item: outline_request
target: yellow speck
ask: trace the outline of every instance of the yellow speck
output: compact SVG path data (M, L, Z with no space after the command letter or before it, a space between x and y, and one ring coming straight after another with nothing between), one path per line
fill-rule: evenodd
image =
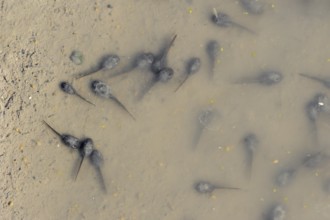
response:
M328 57L327 62L330 62L330 58L329 59Z
M188 13L191 14L192 14L193 10L192 8L188 8Z
M101 124L100 127L104 129L106 127L105 124Z
M273 164L278 164L279 162L279 160L275 159L274 161L273 159Z
M224 52L224 48L222 46L220 49L220 52Z
M273 188L273 192L276 193L277 191L277 189L275 188Z
M254 51L251 52L251 57L256 57L256 52Z
M213 99L209 99L209 104L215 104L215 100Z
M226 153L227 152L231 151L231 147L230 146L226 146L225 149Z
M317 176L318 178L319 174L318 172L317 172L315 172L315 176Z
M286 203L288 201L288 197L284 197L283 199Z
M275 8L275 4L273 4L272 3L271 8Z
M248 15L250 13L246 12L243 12L244 15Z
M308 208L308 205L306 204L303 205L304 208Z

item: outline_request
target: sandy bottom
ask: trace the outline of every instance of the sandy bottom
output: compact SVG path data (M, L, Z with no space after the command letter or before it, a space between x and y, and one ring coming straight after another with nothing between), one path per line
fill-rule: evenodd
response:
M306 117L305 105L319 92L330 95L329 91L320 83L300 76L299 72L326 78L330 68L330 2L326 0L261 0L264 4L264 12L258 15L247 13L237 1L227 0L192 0L178 1L132 0L96 1L32 0L18 1L0 0L0 84L1 88L0 109L0 169L2 177L0 183L1 219L100 219L141 220L168 219L172 220L232 219L265 219L273 205L282 205L287 219L312 220L330 220L330 193L325 186L330 177L329 146L330 119L327 112L322 112L313 127ZM175 33L177 37L168 55L168 65L174 69L174 77L166 83L157 83L141 100L137 100L138 95L152 75L147 71L134 71L126 75L110 78L107 70L79 79L72 78L77 74L88 71L98 66L102 57L108 54L117 54L122 59L114 71L129 65L139 52L159 53ZM102 190L99 177L88 159L83 163L77 181L73 178L80 154L63 145L58 137L42 123L43 119L61 133L67 133L80 138L91 137L104 159L101 169L108 192ZM135 117L135 121L112 101L97 97L90 89L89 83L95 79L103 81L112 87L113 92ZM283 73L283 80L278 84L266 86L255 83L235 83L238 79L254 76L265 69ZM233 21L250 29L254 34L237 27L217 27L210 19L214 8L228 14ZM190 77L178 91L174 91L185 76L186 61L192 57L199 57L202 63L200 71ZM246 152L242 140L247 133L254 133L258 140L252 159L252 166L249 175ZM195 192L194 184L200 180L241 189L237 190L219 189L204 195ZM214 77L210 78L210 63L205 47L210 40L217 40L222 47L215 61ZM91 105L58 89L61 80L69 81L79 93L95 105ZM309 169L302 162L304 156L321 152L323 160ZM276 177L280 171L295 170L285 186L276 185ZM214 116L204 129L199 120L202 110L212 110ZM81 65L76 65L69 59L73 50L80 50L85 58ZM197 144L193 143L199 127L202 132Z

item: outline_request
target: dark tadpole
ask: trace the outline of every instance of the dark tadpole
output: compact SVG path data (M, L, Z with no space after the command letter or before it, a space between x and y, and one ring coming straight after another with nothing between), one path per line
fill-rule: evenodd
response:
M92 139L90 138L85 138L85 139L81 141L81 145L78 150L79 150L80 158L78 164L78 165L74 180L75 179L76 180L78 176L79 172L85 158L90 156L91 155L94 148L94 144Z
M258 15L263 13L264 9L264 3L259 0L240 0L240 2L242 6L248 13Z
M190 76L195 73L199 71L201 65L201 61L200 58L194 57L190 59L187 64L186 71L186 75L182 82L179 85L175 91L175 92L179 90L179 89L189 77Z
M243 84L258 83L258 84L266 86L270 86L278 84L283 80L283 74L279 72L275 71L264 71L259 74L260 75L250 77L246 77L239 80L234 83Z
M95 106L95 104L94 104L83 97L76 91L72 85L65 81L61 81L63 82L60 82L60 87L62 91L68 94L77 96L78 97L84 101L90 104Z
M330 89L330 78L322 78L322 77L307 75L309 74L300 73L299 75L306 78L313 80L322 84L325 88Z
M103 71L107 71L112 69L116 67L119 64L120 60L119 56L115 55L110 55L106 57L105 57L101 63L100 67L95 71L84 73L78 74L75 78L77 79L90 75Z
M151 64L154 62L155 58L154 54L150 53L142 53L138 55L137 56L132 65L125 67L120 71L109 76L112 77L113 77L121 75L126 74L136 69L143 69L150 68Z
M61 140L63 144L69 147L74 149L78 149L81 143L79 139L71 135L67 134L62 134L57 131L52 127L45 121L43 121L45 125L55 133Z
M210 68L209 75L211 79L213 78L214 74L215 67L216 61L217 60L221 49L220 45L217 41L213 40L212 40L208 42L206 46L206 50L209 60Z
M135 118L128 110L119 100L116 96L113 95L111 87L103 82L99 80L93 80L91 83L91 90L98 96L103 98L110 99L112 100L124 110L135 120L136 120Z
M174 43L175 39L176 39L177 35L175 34L172 39L170 43L166 46L164 50L160 55L156 57L151 65L151 69L153 73L158 74L161 70L165 68L167 64L166 63L168 53L170 49Z
M162 70L157 73L155 73L153 74L153 78L149 81L140 94L138 98L139 99L141 100L145 95L145 94L149 92L149 91L156 83L160 82L165 83L167 82L173 77L174 73L173 69L168 67L164 67Z
M206 181L199 181L194 184L194 188L198 193L205 194L211 194L214 190L219 189L236 190L240 190L239 188L224 186L220 185L216 185Z
M250 133L245 136L242 141L243 142L243 146L246 154L246 172L248 177L250 178L251 176L252 169L254 157L259 143L259 141L257 137L254 133Z
M99 150L94 149L91 154L89 158L91 163L94 167L96 170L101 186L102 189L106 194L107 190L103 176L102 172L101 171L101 167L103 164L103 157Z
M203 132L212 121L215 115L214 110L210 108L208 108L203 110L199 113L197 120L197 127L196 132L194 136L192 145L194 149L195 148L198 146L200 139L203 133Z
M283 205L279 204L275 204L277 205L273 205L264 216L263 220L285 220L286 216L286 210Z
M222 12L220 12L218 13L214 7L213 10L214 11L211 17L212 22L218 26L221 27L236 27L243 30L253 34L255 34L256 33L252 30L242 25L235 22L231 19L229 15Z

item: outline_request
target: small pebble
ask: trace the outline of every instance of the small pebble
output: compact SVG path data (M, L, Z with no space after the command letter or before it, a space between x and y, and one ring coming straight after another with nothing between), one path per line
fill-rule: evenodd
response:
M83 56L82 52L78 51L73 51L70 56L70 60L75 64L77 65L81 65L82 64L84 60L84 56Z

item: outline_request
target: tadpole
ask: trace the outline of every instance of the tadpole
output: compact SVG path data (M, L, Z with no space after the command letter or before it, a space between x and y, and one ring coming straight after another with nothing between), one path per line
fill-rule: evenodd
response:
M175 34L170 42L165 48L163 52L158 56L156 57L151 65L151 69L154 74L157 74L166 67L166 61L168 53L170 49L174 43L175 40L177 36L177 34Z
M157 73L154 73L153 77L147 84L140 94L139 97L139 99L142 99L147 92L148 94L148 92L156 83L160 82L165 83L169 81L173 76L174 72L172 68L166 67L165 67Z
M98 96L104 98L113 100L117 105L118 105L125 111L135 120L136 120L135 118L127 109L119 100L116 96L113 95L111 87L103 82L99 80L93 80L91 83L91 90Z
M60 83L60 87L62 91L68 94L77 96L78 97L84 101L90 104L95 106L95 104L94 104L83 97L77 92L71 84L65 81L63 81Z
M217 41L213 40L212 40L208 42L206 46L206 50L209 60L209 66L210 68L209 75L211 79L213 78L214 74L216 60L217 60L221 49L220 45Z
M245 136L242 141L243 142L243 146L246 153L246 165L247 163L246 169L248 177L250 178L252 170L253 163L255 152L257 149L259 142L256 135L254 133L250 133Z
M196 148L198 145L202 134L205 128L210 124L213 119L215 114L214 113L213 109L209 108L202 110L199 114L197 120L197 128L196 132L194 136L193 143L193 148Z
M214 190L218 189L235 190L240 190L239 188L224 186L220 185L216 185L211 183L207 181L199 181L194 184L194 188L198 193L205 194L211 194Z
M120 60L119 56L117 55L110 55L106 57L105 57L101 63L100 67L95 71L84 73L78 74L75 78L77 79L90 75L103 71L107 71L112 69L116 67L119 64Z
M262 71L259 75L255 76L247 77L241 79L237 81L236 82L236 83L243 84L257 83L261 85L268 86L276 85L276 84L280 83L283 79L283 75L281 72L275 71L271 71L271 70L269 71Z
M136 69L145 69L149 67L150 69L151 64L154 62L155 58L154 54L150 53L140 53L142 54L138 54L134 61L130 66L126 67L125 67L120 71L114 74L110 75L110 77L113 77L121 75L126 74Z
M221 27L236 27L240 29L244 30L250 33L255 34L255 32L248 28L244 26L233 21L228 14L221 12L218 13L214 7L213 9L213 13L211 17L212 22L218 26Z
M186 75L185 77L179 85L175 91L175 92L179 90L179 89L189 77L190 76L195 73L199 71L201 65L201 61L200 58L194 57L190 59L187 64L186 71Z
M71 135L67 134L62 134L60 133L52 127L45 121L43 121L46 126L50 129L61 139L62 143L66 146L74 149L78 149L81 143L79 139Z

